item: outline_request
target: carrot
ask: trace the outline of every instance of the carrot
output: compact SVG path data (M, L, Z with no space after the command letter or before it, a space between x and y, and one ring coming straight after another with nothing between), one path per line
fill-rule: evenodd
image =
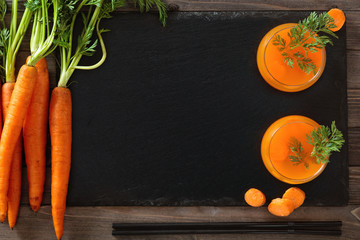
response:
M276 216L286 216L290 215L293 211L294 210L294 206L292 201L288 199L276 198L275 200L274 198L268 206L268 211L272 214Z
M266 200L266 198L264 194L259 190L254 188L251 188L246 192L244 197L247 204L254 207L259 207L265 204Z
M301 206L303 203L305 199L305 193L300 189L296 187L291 187L284 193L282 198L284 199L288 199L292 201L294 205L295 209Z
M334 8L330 10L329 9L328 13L334 20L334 24L337 26L334 28L330 28L331 31L335 32L341 29L344 24L346 19L345 15L343 11L337 8Z
M51 166L52 170L51 181L51 199L53 222L57 238L61 239L63 232L63 222L66 205L66 198L68 187L69 176L70 172L71 158L72 125L72 109L71 94L69 88L57 87L52 92L49 113L49 121L51 141L51 149L52 159Z
M43 195L45 178L46 154L47 130L49 99L49 77L46 59L42 58L35 66L38 74L34 91L28 111L23 126L23 135L25 156L27 167L27 174L29 186L29 200L31 208L36 212L40 207Z
M8 220L10 228L13 229L14 225L15 225L18 214L20 201L21 191L21 182L22 160L22 143L21 138L19 135L16 145L11 166L10 178L8 194ZM14 89L15 83L5 83L2 87L2 107L4 118L5 120L7 114L10 101L12 93Z
M7 206L7 195L9 187L10 168L11 168L12 159L16 144L21 133L21 131L28 107L30 103L32 94L35 84L37 73L36 68L31 66L23 65L20 70L17 79L10 101L7 115L6 115L3 129L0 141L0 185L0 221L3 222L6 216Z

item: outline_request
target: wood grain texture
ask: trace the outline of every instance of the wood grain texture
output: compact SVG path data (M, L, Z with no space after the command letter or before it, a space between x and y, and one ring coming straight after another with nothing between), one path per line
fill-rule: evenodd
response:
M360 233L360 224L349 212L360 205L360 82L360 0L340 0L336 1L326 0L321 1L307 0L302 1L286 0L246 0L166 0L169 4L177 5L180 11L232 11L253 10L257 11L268 10L327 10L335 5L345 11L347 18L347 44L349 116L349 162L351 166L349 170L350 194L350 204L358 204L336 208L305 207L297 210L289 219L296 220L343 220L343 236L334 238L310 236L305 238L312 239L347 239L359 239ZM216 239L246 239L250 240L261 239L304 239L304 236L272 235L191 235L175 236L111 237L111 222L146 222L205 221L254 221L279 220L268 214L265 208L258 209L243 207L239 208L233 207L187 207L183 208L131 207L68 207L66 211L64 240L69 239L154 239L162 240L169 239L205 239L209 240ZM27 204L27 190L23 190L22 200L23 204L21 208L18 223L13 231L10 231L7 224L0 224L0 239L55 239L51 218L49 206L43 206L37 214L33 213ZM44 201L48 205L50 201L50 185L48 176L45 192ZM49 65L52 81L55 85L55 60ZM27 37L22 47L25 57L28 51ZM135 11L134 7L127 7L122 11ZM7 0L9 9L12 1ZM24 1L20 1L19 5L23 5ZM51 169L48 168L47 177Z
M349 170L349 196L350 194L349 204L359 204L360 202L360 167L350 167Z
M346 10L360 10L360 2L356 0L345 0L335 1L325 0L321 1L305 0L302 1L282 0L265 1L261 0L247 0L243 1L233 0L167 0L166 2L169 4L173 4L178 5L180 11L212 11L219 10L224 11L247 10L325 10L329 9L333 7L337 7Z
M270 1L258 0L189 0L165 0L166 4L177 5L180 11L213 11L217 10L224 11L253 10L324 10L329 9L333 7L337 7L346 10L360 10L360 2L357 0L339 0L335 1L329 0L316 1L310 0L297 1L291 0L272 0ZM133 1L127 0L128 5L121 10L125 11L134 10L133 5ZM23 8L25 0L19 0L19 8ZM9 10L12 4L11 0L6 0Z
M349 165L352 166L360 166L360 157L359 159L360 153L360 127L356 127L354 128L349 128L348 131L349 151L348 154L349 152L348 158L349 156Z
M251 240L267 238L268 239L303 239L304 236L288 235L234 235L236 234L222 235L179 235L119 237L115 237L111 236L111 224L114 222L212 222L249 221L278 221L282 219L277 217L270 215L265 207L258 208L240 207L223 208L213 207L154 207L150 208L138 207L74 207L67 208L65 218L65 230L62 240L77 239L77 240L94 239L132 239L136 240L145 239L156 239L160 240L171 239L202 239L213 240L222 239L226 240L235 239L244 239ZM23 206L20 210L20 214L18 222L13 231L10 231L7 224L0 225L0 239L25 239L29 240L42 239L55 239L51 218L51 210L49 206L41 208L38 213L34 214L30 208ZM343 220L343 235L339 237L308 236L314 240L326 239L349 240L356 240L360 234L360 222L349 212L359 206L349 206L347 207L338 207L334 208L330 207L304 207L296 210L285 220L302 220L306 219L317 220Z

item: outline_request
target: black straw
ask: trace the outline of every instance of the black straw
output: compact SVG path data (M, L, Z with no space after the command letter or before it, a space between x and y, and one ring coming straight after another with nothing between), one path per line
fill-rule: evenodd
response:
M113 223L113 235L143 235L166 234L223 234L227 233L240 234L248 233L277 234L298 234L321 235L328 235L337 236L341 235L341 229L339 229L342 225L342 221L298 221L296 222L227 222L205 223Z

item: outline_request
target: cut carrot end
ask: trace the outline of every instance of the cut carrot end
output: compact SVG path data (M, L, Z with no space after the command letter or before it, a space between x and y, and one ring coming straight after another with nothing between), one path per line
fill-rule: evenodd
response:
M331 31L335 32L341 29L344 24L346 19L345 15L343 11L337 8L334 8L327 12L334 20L334 24L336 25L336 28L330 28Z
M266 201L266 197L265 196L260 190L253 188L251 188L246 192L244 196L246 203L253 207L259 207L264 205Z
M274 215L277 216L283 217L288 216L293 212L294 208L294 206L291 200L287 199L275 198L277 199L273 199L271 203L269 204L268 209L269 212Z
M303 203L305 199L305 192L300 189L296 187L291 187L284 193L283 198L284 199L288 199L293 202L295 208L296 208L300 207Z

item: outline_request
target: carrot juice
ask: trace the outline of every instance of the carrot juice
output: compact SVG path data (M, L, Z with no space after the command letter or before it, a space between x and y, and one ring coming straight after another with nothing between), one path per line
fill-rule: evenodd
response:
M286 23L288 24L283 24L276 27L271 30L264 36L259 45L257 53L257 60L258 68L263 78L267 82L273 87L279 90L287 92L295 92L303 90L314 84L320 77L325 67L326 59L326 53L325 48L321 49L314 53L310 52L305 53L305 52L300 46L292 50L291 49L287 50L292 53L300 52L312 60L317 67L316 74L312 73L307 74L306 72L302 71L298 65L294 64L292 68L284 62L284 57L279 50L278 47L273 44L273 40L276 35L280 35L286 42L291 42L288 34L292 28L297 24L294 23Z
M312 180L318 176L323 171L327 164L321 164L316 162L316 158L310 156L313 146L307 142L306 134L310 135L310 132L315 129L320 127L319 124L309 118L303 116L293 115L291 116L284 117L276 121L268 128L263 137L261 147L261 153L264 164L269 172L275 177L281 181L293 184L301 184ZM290 156L294 156L294 154L290 148L290 143L294 138L303 145L303 149L304 157L301 163L298 163L291 161Z

